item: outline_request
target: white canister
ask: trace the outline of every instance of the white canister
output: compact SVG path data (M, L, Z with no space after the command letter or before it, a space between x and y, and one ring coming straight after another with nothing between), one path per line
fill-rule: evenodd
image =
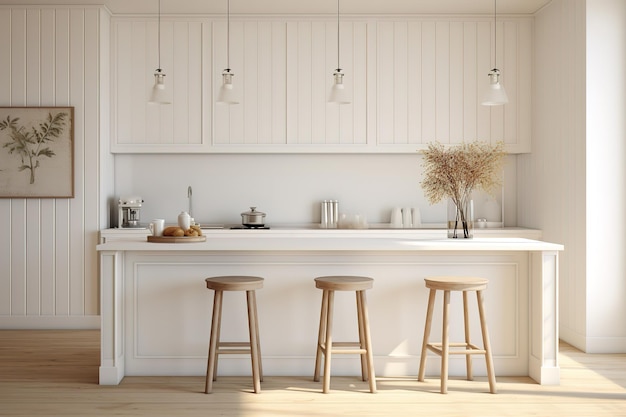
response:
M178 216L178 226L184 230L186 230L190 228L191 224L191 220L190 216L187 212L183 211Z
M320 227L323 228L328 228L329 224L329 201L325 200L321 202L320 212L321 210L320 216L321 220L320 223Z

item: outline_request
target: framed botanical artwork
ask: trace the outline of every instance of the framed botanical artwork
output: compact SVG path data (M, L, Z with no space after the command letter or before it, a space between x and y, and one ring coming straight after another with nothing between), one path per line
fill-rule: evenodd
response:
M74 198L74 107L0 107L0 198Z

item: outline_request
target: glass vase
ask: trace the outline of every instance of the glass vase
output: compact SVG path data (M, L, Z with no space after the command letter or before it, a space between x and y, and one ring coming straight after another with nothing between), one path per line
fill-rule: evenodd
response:
M474 228L474 212L473 201L471 198L461 199L458 205L451 197L448 201L447 223L448 225L448 238L459 239L469 239L473 238Z

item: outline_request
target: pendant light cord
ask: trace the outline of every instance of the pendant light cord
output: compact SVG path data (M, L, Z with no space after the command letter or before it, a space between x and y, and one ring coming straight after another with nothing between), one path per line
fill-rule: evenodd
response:
M158 3L158 65L159 71L161 68L161 60L160 62L161 56L161 0L159 0Z
M340 0L337 0L337 70L340 70L340 24L339 13L340 15L339 6Z
M227 5L227 67L230 72L230 0L228 0Z
M497 68L497 0L494 0L494 68L498 69Z

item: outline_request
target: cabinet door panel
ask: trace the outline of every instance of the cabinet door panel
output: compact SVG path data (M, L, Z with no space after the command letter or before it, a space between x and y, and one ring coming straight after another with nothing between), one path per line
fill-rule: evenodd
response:
M503 140L511 152L530 152L530 127L531 23L529 19L513 19L497 23L497 46L494 42L494 27L489 20L447 19L424 19L382 20L369 23L368 64L368 77L375 77L375 82L368 81L368 96L376 102L368 107L368 132L374 136L378 151L407 152L424 147L431 141L453 144L478 139L493 143ZM502 72L501 80L507 91L509 102L506 106L482 106L480 102L483 90L488 86L488 74L495 64L496 53L498 59L497 66Z
M234 74L234 88L238 90L239 105L226 105L218 103L214 106L214 139L211 146L216 150L238 151L252 147L285 144L286 103L285 92L287 87L286 64L287 46L285 40L287 35L285 22L277 21L231 21L230 44L230 67ZM215 22L213 30L213 49L214 55L213 74L213 100L217 99L218 92L222 82L222 71L227 67L227 22Z
M160 34L157 22L151 20L121 19L112 24L112 132L113 138L111 148L113 152L149 152L166 150L171 152L201 149L204 145L202 130L202 94L203 30L201 21L161 20ZM156 105L148 103L154 80L154 72L160 64L166 75L165 80L166 87L171 93L172 105Z

